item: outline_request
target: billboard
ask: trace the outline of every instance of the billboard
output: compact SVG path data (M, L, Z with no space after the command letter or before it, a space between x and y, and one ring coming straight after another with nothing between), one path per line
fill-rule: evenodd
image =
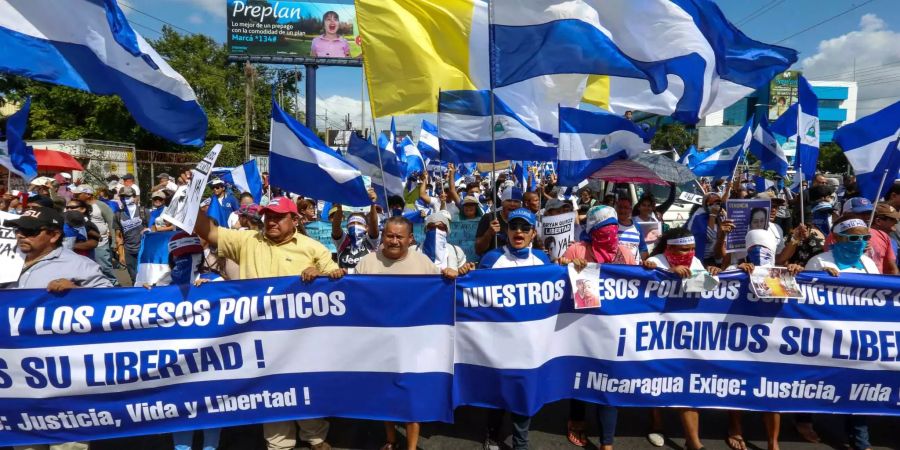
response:
M227 0L227 44L230 55L266 57L285 57L305 59L315 63L328 64L328 59L359 60L362 52L353 0L286 1L278 0Z
M770 83L769 92L769 101L768 118L770 122L781 116L791 105L797 101L798 79L802 72L796 71L787 71L777 75Z

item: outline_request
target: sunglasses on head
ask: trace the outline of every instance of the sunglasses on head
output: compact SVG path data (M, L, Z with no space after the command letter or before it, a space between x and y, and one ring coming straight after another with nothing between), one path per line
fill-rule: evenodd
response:
M871 239L871 235L869 234L860 235L852 234L836 233L840 236L847 239L850 242L866 241L867 243Z
M27 237L32 237L36 236L46 229L44 228L16 228L15 233Z

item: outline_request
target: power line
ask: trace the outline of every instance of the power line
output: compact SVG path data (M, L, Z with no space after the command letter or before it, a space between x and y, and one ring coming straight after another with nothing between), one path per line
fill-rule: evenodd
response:
M780 40L775 42L775 44L779 44L787 40L797 36L813 29L819 26L844 15L850 12L868 4L875 0L867 0L862 3L856 6L854 6L844 11L826 19L825 19L806 28L788 36Z
M751 13L747 16L737 22L736 26L741 26L761 16L784 1L785 0L771 0L769 3L764 5Z
M897 70L891 66L900 64L900 60L895 61L879 65L876 65L859 68L855 70L851 69L846 71L832 73L814 77L819 80L842 78L851 75L876 75L882 72Z
M144 25L133 20L128 21L130 24L135 25L155 34L162 36L162 33L158 30L148 26Z
M878 97L862 98L858 98L857 101L858 102L866 101L877 100L888 98L900 98L900 93L897 94Z
M125 3L121 3L121 5L143 15L168 25L172 27L185 32L192 35L199 34L194 32L193 32L184 28L150 14L137 9Z

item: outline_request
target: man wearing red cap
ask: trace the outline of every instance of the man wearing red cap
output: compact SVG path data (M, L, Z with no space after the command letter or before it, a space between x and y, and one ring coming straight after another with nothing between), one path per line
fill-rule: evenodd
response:
M196 234L217 248L218 256L234 260L239 266L240 279L251 279L295 275L299 274L304 281L310 281L321 275L326 275L333 279L341 278L345 272L332 260L330 251L317 241L296 231L300 220L296 204L288 197L276 197L269 202L267 206L260 211L263 216L263 227L262 231L229 229L224 227L214 227L206 214L198 213L195 229ZM330 425L323 419L304 420L268 423L264 424L264 434L270 450L284 450L296 448L296 425L300 430L301 439L308 442L313 450L328 450L332 448L325 440Z

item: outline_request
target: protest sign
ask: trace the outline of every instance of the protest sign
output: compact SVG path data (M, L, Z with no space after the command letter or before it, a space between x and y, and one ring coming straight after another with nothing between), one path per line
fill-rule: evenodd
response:
M797 298L801 296L800 288L796 281L795 277L784 267L765 267L755 266L753 272L750 277L750 284L755 295L760 298Z
M728 219L732 221L734 225L734 230L726 235L726 253L743 252L746 246L745 241L746 235L749 230L758 229L767 229L769 225L769 221L771 206L771 201L766 199L729 199L726 203L726 207L728 215Z
M567 268L570 286L572 286L572 297L575 309L598 308L602 305L600 303L599 282L599 264L595 263L588 263L586 267L579 272L575 269L574 265L570 263Z
M15 232L13 228L5 226L5 221L14 219L18 216L0 210L0 283L5 283L17 281L21 273L24 263L25 255L18 248Z
M900 353L896 345L900 330L900 281L888 276L841 274L840 278L809 272L798 275L801 295L797 300L759 299L749 291L747 274L737 271L723 273L714 291L686 294L680 279L668 273L621 265L603 264L599 280L601 308L575 310L566 281L566 268L550 265L509 270L475 271L457 281L456 363L454 376L457 404L499 408L531 416L545 404L567 398L623 407L684 406L706 408L900 415L900 392L895 383Z
M468 221L451 222L450 229L447 238L448 243L459 246L465 254L467 262L476 262L480 259L474 250L476 232L479 220L466 220ZM424 224L414 224L414 238L419 245L423 244L425 239Z
M662 222L658 221L652 221L644 222L635 220L635 224L642 236L648 248L648 252L652 252L659 238L662 234Z
M73 289L63 296L40 290L0 291L6 317L0 325L0 413L4 427L0 433L0 446L89 440L285 420L336 416L389 421L452 421L452 367L453 283L438 276L398 277L384 276L350 276L336 281L321 278L309 283L290 277L152 288ZM417 294L397 303L396 288Z
M336 250L333 240L331 236L332 227L330 222L317 221L313 221L305 224L306 235L322 244L331 252L335 254Z
M222 146L221 144L216 144L197 166L191 170L192 177L189 184L178 187L169 205L161 215L163 219L188 233L193 233L196 217L199 211L201 200L209 175L213 168Z
M575 216L574 212L552 216L542 216L539 223L538 230L538 238L543 245L544 249L552 260L557 259L563 255L575 238L574 232Z
M703 197L704 196L685 191L680 194L679 199L686 202L699 205L703 205Z

